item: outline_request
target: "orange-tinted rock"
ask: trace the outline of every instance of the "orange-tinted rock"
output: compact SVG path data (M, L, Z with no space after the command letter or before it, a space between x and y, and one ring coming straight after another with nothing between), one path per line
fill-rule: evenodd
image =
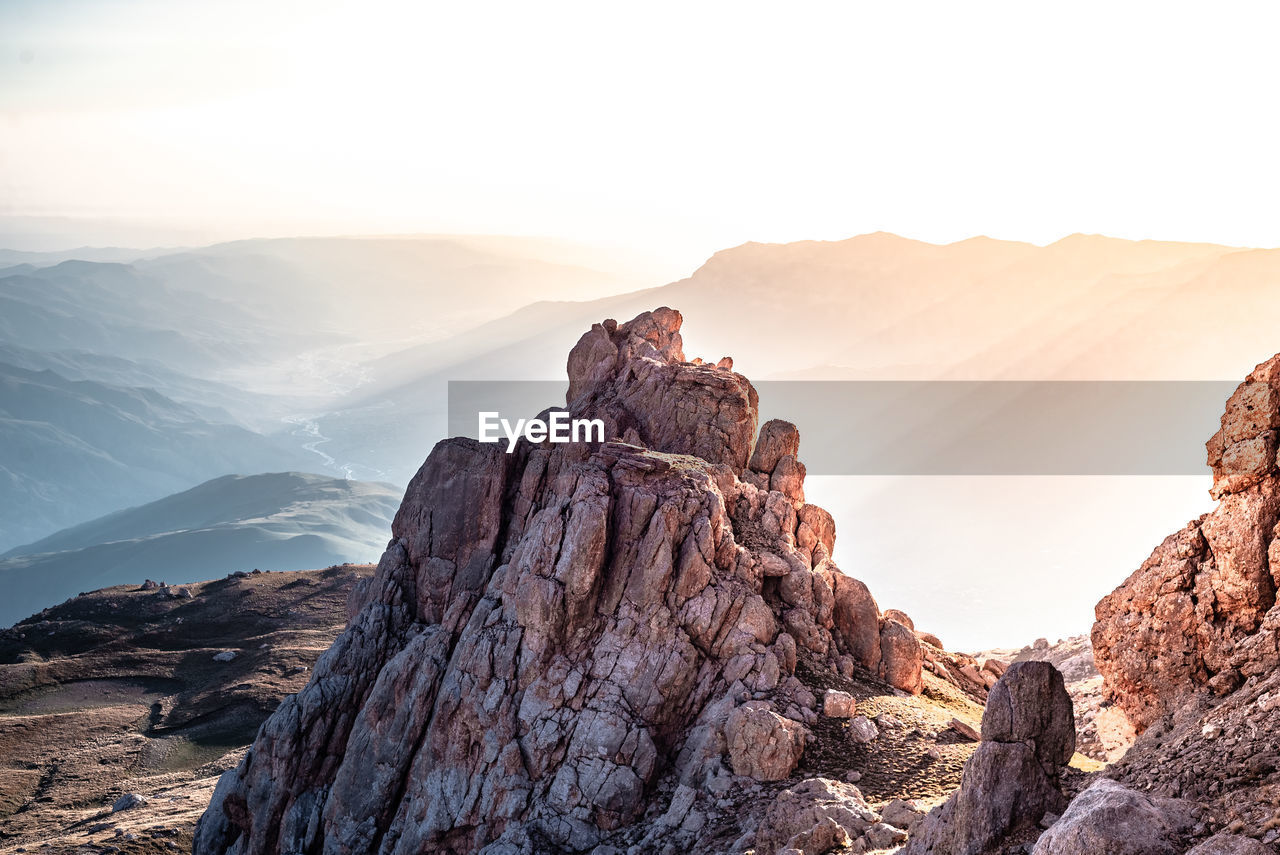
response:
M893 687L912 694L919 694L923 688L922 666L923 662L921 646L914 632L896 620L884 619L880 633L881 663L880 669L883 677Z
M1280 664L1280 617L1275 611L1280 548L1276 535L1280 512L1280 481L1276 469L1276 429L1280 424L1280 356L1257 367L1228 399L1218 432L1207 442L1208 462L1214 473L1213 497L1220 499L1219 507L1167 538L1126 582L1097 604L1092 636L1097 666L1105 679L1105 693L1127 713L1139 732L1187 698L1209 686L1220 694L1235 688L1245 676L1267 672Z

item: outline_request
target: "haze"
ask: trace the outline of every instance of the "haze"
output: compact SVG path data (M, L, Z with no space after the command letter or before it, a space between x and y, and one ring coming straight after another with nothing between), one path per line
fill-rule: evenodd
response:
M685 312L687 353L713 359L730 353L752 379L1238 379L1280 348L1272 323L1280 302L1280 169L1274 91L1280 9L1263 3L1196 8L1033 4L746 4L458 4L13 0L0 6L0 473L0 573L44 567L18 617L79 590L132 579L145 548L157 563L190 547L179 530L161 551L118 515L170 520L174 496L222 497L206 529L249 546L325 531L324 560L373 560L340 548L385 541L385 497L400 491L443 430L443 385L452 378L562 379L565 352L590 323L668 304ZM811 479L810 497L837 515L841 567L954 647L1024 644L1035 634L1086 631L1094 602L1128 575L1162 537L1209 507L1206 477L1135 479ZM73 576L73 568L107 566L92 550L72 565L49 544L91 550L67 531L112 544L121 577ZM264 484L302 485L287 504L246 517L231 506ZM331 478L381 483L351 487L369 506L352 505ZM1212 426L1218 411L1187 414Z
M11 247L54 249L54 244L189 245L231 238L305 234L462 233L546 235L635 247L667 261L667 280L686 274L714 251L750 240L836 239L881 229L938 242L983 234L1042 243L1076 232L1272 247L1280 238L1277 114L1270 107L1280 59L1273 49L1280 9L1266 3L1232 3L1213 7L1099 3L867 4L695 4L312 2L167 3L160 0L12 0L0 6L0 205Z

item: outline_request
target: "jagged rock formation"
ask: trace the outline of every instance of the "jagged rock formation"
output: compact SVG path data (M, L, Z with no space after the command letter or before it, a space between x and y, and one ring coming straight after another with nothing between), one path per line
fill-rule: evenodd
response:
M1160 797L1189 799L1205 807L1206 819L1195 838L1217 829L1226 833L1197 851L1258 851L1247 839L1254 838L1275 852L1280 838L1280 669L1280 609L1275 601L1280 574L1280 478L1276 458L1280 413L1280 359L1279 355L1258 366L1228 399L1219 431L1206 443L1218 507L1167 538L1126 582L1098 604L1092 636L1096 663L1104 678L1104 694L1128 714L1140 735L1126 754L1106 774L1133 789Z
M818 720L816 696L796 676L798 660L814 662L841 674L877 674L906 693L921 691L922 649L908 622L883 618L865 585L842 574L830 560L835 534L831 515L804 502L798 431L784 421L766 424L756 442L756 392L724 359L714 366L683 359L678 312L661 308L620 326L609 320L585 333L568 358L571 415L604 419L610 441L599 444L522 444L513 452L457 438L439 443L410 485L376 575L352 604L351 624L317 664L311 682L268 720L242 764L223 777L196 834L195 853L420 853L586 851L603 844L648 852L674 846L714 852L725 829L707 821L709 806L724 808L730 788L788 777L803 754L810 726ZM659 778L675 785L666 813L649 804Z
M1187 695L1205 687L1223 695L1237 689L1246 678L1270 672L1280 664L1280 610L1275 608L1280 572L1280 542L1277 538L1277 522L1280 518L1280 474L1275 463L1280 422L1280 359L1279 355L1259 365L1236 390L1227 403L1219 431L1207 442L1208 462L1213 472L1212 494L1220 506L1168 537L1127 581L1097 605L1093 639L1097 666L1105 678L1108 695L1117 701L1140 731L1178 705Z
M1060 813L1067 803L1058 778L1074 753L1075 733L1072 703L1060 673L1048 662L1024 662L1011 665L992 690L982 719L981 744L966 766L960 787L947 802L929 814L901 855L979 855L1014 831L1035 827L1047 813Z

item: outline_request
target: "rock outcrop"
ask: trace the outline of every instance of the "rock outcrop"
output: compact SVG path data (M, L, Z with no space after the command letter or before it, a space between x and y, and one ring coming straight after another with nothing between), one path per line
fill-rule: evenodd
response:
M1250 837L1273 850L1280 842L1280 718L1280 611L1275 598L1280 577L1280 472L1276 464L1277 432L1280 428L1280 359L1279 355L1258 366L1228 399L1218 432L1206 443L1217 508L1169 536L1128 580L1097 605L1093 633L1094 659L1104 679L1105 700L1126 712L1139 734L1132 747L1106 774L1133 790L1157 797L1189 799L1203 806L1208 818L1202 830L1226 832L1206 850L1245 846L1238 851L1257 851L1257 847L1228 838Z
M908 694L921 690L922 652L908 622L883 618L867 587L840 572L831 560L835 531L830 514L804 502L798 431L784 421L766 424L755 442L757 392L725 359L714 366L683 358L678 312L662 308L621 325L608 321L586 332L568 357L570 414L605 420L608 442L589 444L520 444L514 452L460 438L438 443L407 490L375 577L351 603L351 624L316 665L310 683L269 718L240 766L224 775L197 831L194 853L522 853L638 847L635 851L727 849L726 828L706 819L739 789L790 776L804 752L819 695L797 677L798 662L811 662L834 673L879 675ZM857 811L839 833L899 841L900 833ZM1041 755L1026 748L1018 761L1041 769ZM827 823L812 833L839 836Z
M1060 787L1060 774L1073 755L1076 740L1072 704L1060 673L1048 662L1024 662L1011 665L992 690L982 719L981 744L966 766L960 787L945 803L929 814L903 851L903 855L978 855L1014 831L1035 827L1047 813L1060 813L1068 802Z
M1280 578L1280 540L1276 539L1280 510L1280 474L1276 462L1277 431L1280 427L1280 359L1279 355L1258 366L1235 391L1227 403L1219 431L1207 442L1208 463L1213 472L1212 496L1220 501L1218 507L1167 538L1127 581L1097 605L1093 639L1097 667L1104 676L1107 692L1126 712L1140 731L1182 702L1186 696L1206 688L1220 695L1234 691L1248 677L1266 674L1280 665L1280 609L1276 609L1276 593Z

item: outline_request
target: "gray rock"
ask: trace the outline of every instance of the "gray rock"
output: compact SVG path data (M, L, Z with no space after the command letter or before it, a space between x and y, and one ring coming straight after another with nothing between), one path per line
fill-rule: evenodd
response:
M1238 835L1223 833L1214 836L1202 842L1187 852L1186 855L1269 855L1272 851L1255 839Z
M907 832L883 822L872 825L863 835L873 849L886 849L906 841L908 837Z
M1059 786L1060 770L1070 758L1076 741L1071 701L1060 675L1050 663L1029 662L1012 665L992 689L981 732L982 741L965 767L960 787L944 804L928 814L905 847L901 855L979 855L1013 831L1035 827L1048 812L1061 813L1067 801Z
M1058 821L1042 835L1033 850L1033 855L1093 855L1104 852L1108 855L1177 855L1184 851L1183 836L1194 824L1193 804L1180 800L1168 799L1137 792L1109 779L1100 778L1074 799Z
M1047 764L1061 766L1069 762L1074 753L1076 738L1073 706L1060 672L1049 662L1028 661L1013 664L991 689L982 720L981 740L1008 743L1031 742L1035 744L1037 757Z
M879 737L879 729L865 715L859 715L850 719L848 723L848 738L856 744L868 744Z
M804 781L780 793L767 809L755 836L755 849L761 855L772 855L791 849L806 852L822 853L859 838L880 821L880 817L869 808L857 787L825 778L813 778Z
M137 793L126 793L119 797L113 804L111 810L115 813L131 809L138 807L145 806L148 802L147 798Z
M893 799L881 811L882 820L886 823L897 828L911 831L918 822L924 817L926 813L915 800Z

